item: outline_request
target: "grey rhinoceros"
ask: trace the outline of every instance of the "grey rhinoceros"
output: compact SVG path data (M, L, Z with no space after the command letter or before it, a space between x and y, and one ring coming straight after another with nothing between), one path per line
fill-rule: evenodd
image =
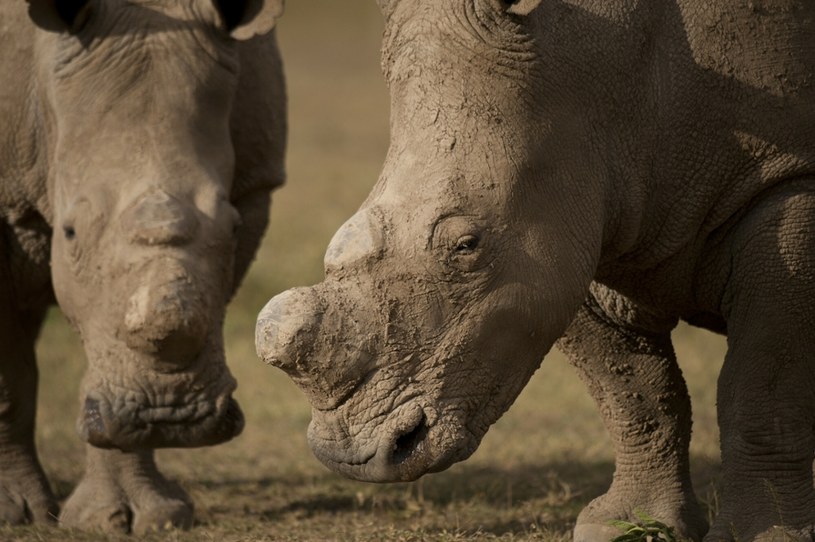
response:
M57 507L34 450L34 420L37 386L34 343L49 304L55 299L81 336L89 363L81 388L79 434L88 443L86 473L64 507L60 520L67 525L110 530L142 530L191 524L192 504L187 495L156 470L153 448L213 445L239 434L244 420L232 394L236 384L225 365L222 328L225 306L250 263L267 224L270 190L282 183L286 125L284 81L273 29L283 0L27 0L3 0L0 9L0 321L0 524L55 518Z
M636 520L635 509L644 510L693 540L768 540L781 535L812 541L815 511L812 471L815 436L815 3L808 0L567 0L379 0L386 20L382 61L391 96L391 143L381 178L358 212L337 232L325 255L325 282L279 294L259 314L256 341L261 358L284 369L304 389L314 408L308 437L315 454L330 468L356 479L381 482L414 479L472 455L489 426L509 407L553 344L566 351L600 407L615 448L617 467L611 488L580 513L574 535L577 541L599 542L619 533L608 520ZM679 319L727 334L730 347L719 379L718 402L722 457L720 511L709 531L689 480L690 401L669 337Z

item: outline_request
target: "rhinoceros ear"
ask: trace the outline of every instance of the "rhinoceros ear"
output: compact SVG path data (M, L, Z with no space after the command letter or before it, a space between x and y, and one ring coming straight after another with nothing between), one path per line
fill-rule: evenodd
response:
M542 0L502 0L507 6L507 11L517 15L527 15L530 13L541 4Z
M53 31L69 31L76 28L86 15L92 0L27 0L29 16L36 25L43 29Z
M283 14L284 0L214 0L215 7L217 8L226 27L232 37L238 40L246 40L258 35L266 34L274 28L277 18Z

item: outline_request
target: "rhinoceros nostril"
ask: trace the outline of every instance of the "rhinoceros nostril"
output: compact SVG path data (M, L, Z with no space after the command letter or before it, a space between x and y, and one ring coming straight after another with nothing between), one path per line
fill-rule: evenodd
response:
M101 435L105 433L105 425L103 417L101 413L99 401L90 397L85 399L84 410L84 421L85 427L88 433L97 435Z
M228 402L227 409L224 415L224 420L230 425L232 432L232 436L236 436L242 432L245 422L244 416L240 407L236 400L230 397Z
M428 433L428 428L425 415L423 413L416 425L399 436L394 442L392 459L394 466L404 462L423 447Z
M108 448L112 446L111 436L111 432L116 430L110 425L111 420L109 406L105 401L90 397L86 397L83 406L82 413L78 422L78 430L82 439L94 446L102 448Z

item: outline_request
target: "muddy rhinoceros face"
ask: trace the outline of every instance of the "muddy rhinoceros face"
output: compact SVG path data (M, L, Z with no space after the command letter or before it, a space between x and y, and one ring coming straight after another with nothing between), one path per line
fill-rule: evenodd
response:
M224 362L221 328L225 306L231 292L234 245L233 232L238 220L237 213L222 196L208 204L211 214L154 184L132 198L81 194L59 215L61 227L54 234L52 249L53 280L60 306L81 334L89 365L82 384L82 411L78 425L81 436L93 445L126 448L172 446L193 446L211 444L232 438L242 427L242 415L231 395L236 385Z
M46 31L41 40L40 81L52 122L53 162L51 185L53 219L52 262L54 288L61 307L81 335L89 365L83 381L79 433L95 446L125 448L211 445L231 438L241 431L244 419L232 395L236 385L225 364L222 331L225 306L234 288L233 269L240 216L229 200L235 163L229 118L239 77L236 39L268 31L283 2L277 0L169 2L84 0L60 3L30 0L32 19Z
M531 30L545 17L529 18L540 1L467 0L446 2L389 0L382 2L386 17L383 63L391 95L391 142L381 179L358 213L337 232L326 253L326 280L314 287L289 290L272 299L259 316L256 339L259 356L284 370L306 391L314 410L308 438L315 453L328 467L354 478L371 481L410 480L470 456L491 424L509 407L555 340L562 334L588 291L599 253L603 218L592 214L603 194L591 175L592 154L566 152L581 145L562 145L562 138L581 138L579 108L566 88L554 99L560 110L540 98L538 88L554 87L546 81L547 67ZM579 171L585 163L586 178L575 178L564 172ZM569 130L553 135L553 122Z
M353 478L371 481L406 481L444 468L471 455L487 430L511 404L568 321L577 303L578 284L560 268L542 269L542 252L535 248L536 240L484 209L478 213L407 200L389 201L388 193L373 200L338 231L326 254L326 280L317 286L287 291L272 299L259 315L256 340L260 357L286 371L307 394L314 409L308 439L317 457L332 469ZM563 290L542 287L549 282L563 285ZM585 273L577 262L571 262L581 275Z

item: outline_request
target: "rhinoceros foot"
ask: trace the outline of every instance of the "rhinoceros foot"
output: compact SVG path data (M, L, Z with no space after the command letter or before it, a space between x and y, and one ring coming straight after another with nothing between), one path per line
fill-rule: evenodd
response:
M5 470L0 477L0 525L17 525L35 522L54 522L59 512L58 506L45 478L38 466L27 466L22 468Z
M815 538L815 526L812 526L797 530L788 529L781 527L775 526L760 534L756 537L754 542L812 542Z
M734 532L738 529L732 524L728 524L717 520L710 532L704 539L704 542L809 542L815 541L815 525L806 527L799 529L794 529L777 526L771 527L758 534L754 535L740 536Z
M651 495L633 496L614 488L606 494L592 501L580 514L573 535L574 542L606 542L622 535L624 531L612 524L619 520L634 523L642 523L640 516L645 515L671 528L677 540L700 541L708 530L708 524L695 499L681 493L677 494L671 491L657 492Z
M114 533L129 533L142 534L147 532L177 528L188 529L192 525L193 513L192 501L183 489L175 483L168 480L158 471L154 463L152 451L128 452L95 449L89 446L86 474L65 504L60 519L60 525L87 530Z

